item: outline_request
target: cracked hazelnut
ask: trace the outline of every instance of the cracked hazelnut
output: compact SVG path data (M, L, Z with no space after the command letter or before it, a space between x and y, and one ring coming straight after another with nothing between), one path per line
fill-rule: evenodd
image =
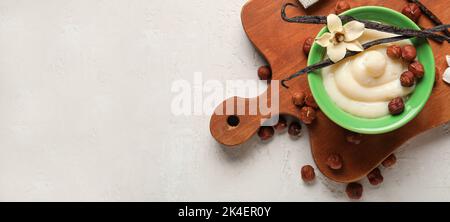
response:
M312 182L315 178L315 172L313 167L309 165L305 165L307 166L303 166L301 170L301 176L304 182Z
M346 188L346 192L347 196L351 199L353 199L357 200L361 198L363 193L363 186L361 184L357 183L349 183Z
M397 97L390 101L389 105L388 103L389 112L393 115L397 115L401 114L404 110L404 102L402 98L401 97Z
M300 137L302 133L302 127L300 123L296 122L292 122L289 127L288 132L289 135L296 137Z
M384 179L379 168L376 168L370 172L367 176L368 179L371 185L375 186L380 184L382 183Z
M391 167L396 164L396 162L397 160L395 155L393 154L390 155L390 156L385 159L382 163L383 166L387 168Z
M402 50L400 46L394 45L392 45L387 48L386 52L389 57L393 59L397 59L401 57L402 55Z
M402 58L406 61L411 62L416 58L417 54L416 48L412 45L404 45L402 49Z
M402 75L401 73L400 79L401 85L404 87L412 87L415 83L415 78L414 74L410 71L405 71Z
M310 37L309 37L305 39L303 46L303 51L305 55L309 55L309 53L314 42L314 38Z
M412 72L417 79L422 79L424 75L424 69L423 65L419 62L415 61L416 62L411 63L408 68L409 71Z
M287 123L286 119L282 116L279 116L279 118L277 124L273 127L278 131L282 131L287 127Z
M312 94L313 93L308 93L307 95L306 93L305 100L306 105L315 109L319 108L318 107L318 106Z
M261 140L265 141L268 140L273 137L274 133L274 128L270 126L264 126L260 127L260 128L258 132L258 136L262 139Z
M334 170L338 170L342 169L343 165L342 157L338 154L331 154L327 159L326 164L330 169Z
M272 75L271 68L268 66L261 66L258 70L258 75L261 81L262 80L268 80L270 79Z
M346 138L347 142L352 144L359 145L362 141L362 134L351 132L349 132L346 136Z
M300 119L301 119L303 123L307 124L311 124L316 118L316 111L311 107L303 107L300 112Z
M292 99L293 99L293 103L297 106L303 106L305 102L305 94L302 92L296 92L295 94L294 92Z
M415 22L417 22L421 16L422 14L421 10L420 9L417 5L413 3L409 3L403 8L402 13Z
M335 12L337 15L342 13L350 9L351 9L351 8L350 4L347 1L341 0L337 2L335 8Z

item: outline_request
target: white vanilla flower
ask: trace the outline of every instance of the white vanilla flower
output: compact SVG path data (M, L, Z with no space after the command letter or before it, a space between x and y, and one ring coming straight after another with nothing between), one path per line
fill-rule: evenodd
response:
M450 84L450 57L448 54L446 57L447 63L449 67L445 70L443 77L443 80L449 84Z
M334 14L330 14L327 18L327 25L329 32L324 34L320 37L316 39L316 42L323 47L327 47L327 54L330 59L335 63L336 63L344 58L347 50L354 51L362 51L364 50L361 44L356 40L365 32L365 26L363 23L356 21L352 21L347 23L343 26L341 20L338 16Z

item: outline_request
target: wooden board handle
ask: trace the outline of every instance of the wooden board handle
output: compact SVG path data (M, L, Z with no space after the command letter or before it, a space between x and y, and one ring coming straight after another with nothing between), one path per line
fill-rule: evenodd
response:
M210 120L210 128L212 136L220 143L227 146L235 146L243 143L252 137L258 130L261 124L262 116L258 113L255 115L250 115L249 111L244 112L238 109L239 105L237 104L244 104L247 111L250 103L251 105L259 99L255 98L249 99L247 98L233 97L226 100L216 108L216 109Z
M286 93L286 91L280 88L279 81L273 81L265 92L256 98L247 98L233 97L226 100L215 109L210 121L210 130L213 137L220 143L227 146L234 146L242 144L251 138L258 130L263 125L268 125L272 126L277 122L277 118L280 113L280 108L285 106L279 101L280 95L277 93ZM272 96L272 92L278 92Z

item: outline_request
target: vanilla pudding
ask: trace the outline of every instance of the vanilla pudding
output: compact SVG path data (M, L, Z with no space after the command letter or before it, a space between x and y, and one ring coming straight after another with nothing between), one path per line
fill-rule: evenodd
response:
M399 97L406 97L414 91L415 87L403 87L399 80L401 74L408 69L407 64L400 59L391 59L386 53L387 47L394 44L401 46L412 43L408 40L402 41L375 46L366 50L355 56L345 59L333 65L322 69L322 76L325 88L328 94L338 107L347 112L358 117L369 118L377 118L389 115L388 103L394 98ZM364 43L378 39L396 36L391 34L367 29L359 39L360 43Z

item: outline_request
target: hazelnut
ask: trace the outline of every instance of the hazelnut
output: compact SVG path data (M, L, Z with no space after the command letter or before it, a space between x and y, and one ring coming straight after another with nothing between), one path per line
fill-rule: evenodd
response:
M288 134L292 136L297 137L301 136L302 132L302 127L300 123L296 122L292 122L290 125L288 130Z
M411 62L415 59L417 55L416 48L412 45L404 45L402 49L402 58L406 61Z
M269 66L261 66L258 70L258 75L261 81L262 80L267 80L271 79L272 74L271 69Z
M301 176L304 182L312 182L315 178L315 172L313 167L309 165L305 165L307 166L303 166L301 170Z
M414 74L410 71L405 71L402 75L401 73L400 79L401 85L404 87L412 87L415 83L415 78Z
M391 167L396 164L396 162L397 160L395 155L393 154L390 155L390 156L385 159L382 163L383 166L387 168Z
M401 57L402 55L402 50L400 46L394 45L392 45L387 48L386 52L389 57L393 59L397 59Z
M292 99L293 99L293 103L297 106L303 106L305 102L305 94L302 92L296 92L295 94L294 92Z
M307 124L311 124L316 118L316 112L313 108L309 107L303 107L300 112L300 119L301 119L303 123Z
M350 199L354 199L357 200L361 198L363 193L363 188L361 184L357 183L351 183L347 185L346 190L347 195Z
M374 186L378 185L382 183L384 179L379 168L376 168L370 172L367 176L368 179L371 185L372 184Z
M424 75L424 69L423 65L419 62L415 61L416 62L411 63L408 68L409 71L412 72L417 79L422 79Z
M390 103L388 105L389 111L392 115L396 115L401 114L404 110L404 102L402 98L401 97L397 97L390 101Z
M309 53L314 42L314 38L310 37L309 37L305 39L303 46L303 51L305 55L309 55Z
M279 116L278 123L273 127L278 131L282 131L287 127L287 123L286 119L282 116Z
M319 108L318 107L318 106L312 94L310 93L308 93L305 98L305 101L306 105L315 109Z
M342 157L338 154L331 154L327 159L326 163L329 168L333 170L338 170L342 169L343 165Z
M335 12L336 14L340 14L344 12L345 11L349 10L351 8L350 4L347 1L341 0L339 1L338 1L335 7Z
M409 3L403 8L402 13L415 22L417 22L421 16L422 14L422 13L419 7L414 3Z
M262 139L261 140L265 141L268 140L273 137L274 133L274 128L270 126L264 126L260 127L260 128L258 132L258 136Z
M347 142L352 144L359 145L362 141L362 134L350 132L346 135L346 138Z

